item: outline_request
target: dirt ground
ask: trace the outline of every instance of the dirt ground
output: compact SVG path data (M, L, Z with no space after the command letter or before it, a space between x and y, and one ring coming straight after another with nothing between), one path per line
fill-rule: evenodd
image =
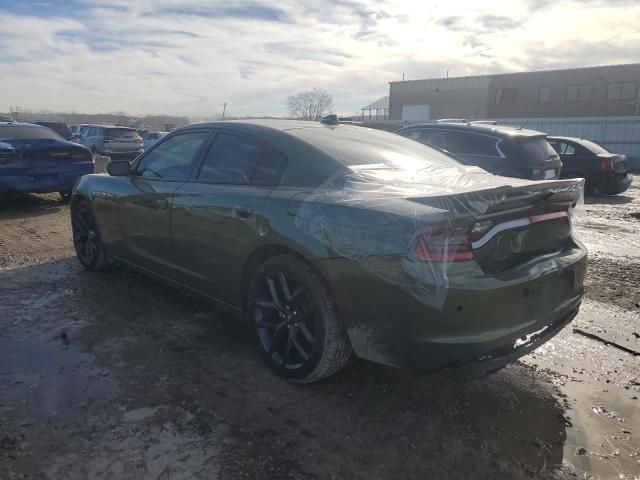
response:
M294 386L272 375L261 362L250 336L207 304L123 269L103 274L87 274L73 257L68 208L54 195L29 195L0 200L0 479L291 479L560 478L640 478L640 356L640 263L640 189L637 182L629 192L615 198L587 197L578 233L591 251L586 300L578 317L553 340L520 361L489 377L465 382L388 368L354 359L341 374L312 386Z

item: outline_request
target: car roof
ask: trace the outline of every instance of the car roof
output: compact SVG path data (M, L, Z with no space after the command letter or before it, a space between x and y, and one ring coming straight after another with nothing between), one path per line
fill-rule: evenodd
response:
M582 138L563 136L550 135L547 138L550 140L573 141L572 142L580 143L583 139Z
M546 136L546 134L539 131L510 126L484 123L465 122L461 123L455 122L441 122L439 123L424 123L411 125L401 128L398 132L411 129L424 129L422 128L437 129L456 130L501 136L512 137L533 137Z
M0 126L24 127L43 128L49 128L47 127L36 123L22 122L0 122Z
M423 144L394 133L372 128L343 124L329 125L318 122L293 120L264 120L225 121L192 125L180 128L175 131L185 131L189 129L202 127L226 129L255 135L270 143L291 158L315 156L319 158L331 159L339 165L354 168L360 165L387 164L392 160L416 158L426 161L456 164L455 160L449 156Z

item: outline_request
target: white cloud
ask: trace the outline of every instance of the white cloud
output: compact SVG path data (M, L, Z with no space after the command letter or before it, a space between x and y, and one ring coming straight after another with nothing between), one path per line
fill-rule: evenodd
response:
M146 0L76 0L63 12L0 8L0 62L2 69L0 111L20 104L24 109L93 112L165 113L204 116L219 112L226 101L232 114L285 114L286 96L304 88L323 87L333 93L338 112L351 112L387 93L389 81L400 79L403 73L412 78L453 75L639 61L640 43L640 5L632 1L530 1L512 2L458 0L425 2L396 0L376 1L339 0L326 2L284 0L271 4L252 1Z

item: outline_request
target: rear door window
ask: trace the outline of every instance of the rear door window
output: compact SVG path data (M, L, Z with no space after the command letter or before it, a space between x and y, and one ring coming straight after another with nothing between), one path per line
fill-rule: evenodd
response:
M574 155L576 151L575 147L565 142L553 141L549 141L549 142L556 152L561 155L565 155L569 156Z
M220 133L216 137L205 158L197 178L201 180L224 184L243 184L276 185L279 181L286 159L283 155L266 145L247 137L228 133Z
M453 153L463 155L474 155L494 157L500 157L499 153L496 147L497 139L484 135L479 135L474 133L464 132L459 132L447 131L445 137L445 149Z

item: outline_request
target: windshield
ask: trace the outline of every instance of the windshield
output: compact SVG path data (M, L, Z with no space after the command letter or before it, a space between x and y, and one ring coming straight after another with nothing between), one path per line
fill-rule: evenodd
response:
M19 125L21 126L0 126L0 140L19 139L49 139L62 140L62 137L48 128L39 126Z

